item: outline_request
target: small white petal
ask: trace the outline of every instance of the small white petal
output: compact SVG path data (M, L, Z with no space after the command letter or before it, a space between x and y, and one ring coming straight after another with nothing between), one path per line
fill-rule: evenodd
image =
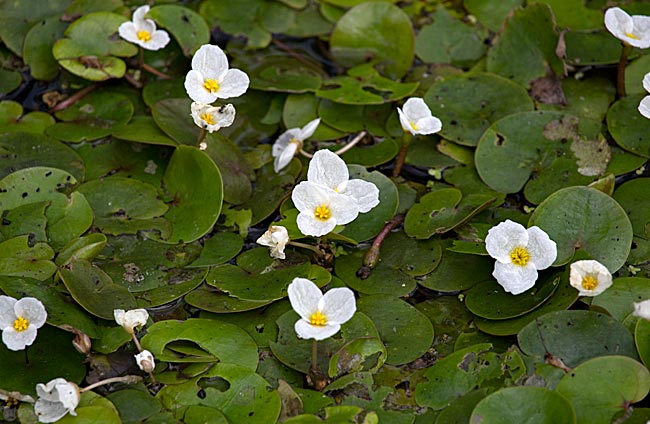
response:
M298 228L302 234L308 236L319 237L328 234L333 231L337 224L336 219L331 218L331 219L325 221L319 220L315 218L313 212L307 213L302 212L298 215L296 220Z
M0 295L0 329L13 326L13 324L16 318L14 306L18 300L9 296Z
M143 351L135 355L135 359L138 366L142 371L147 372L152 372L155 367L155 362L153 354L147 350L143 350Z
M407 131L414 135L415 135L415 130L413 130L412 126L412 122L409 121L409 117L403 112L403 110L398 107L397 109L400 122L401 126L402 126L403 130Z
M326 188L310 182L308 181L303 181L293 188L291 197L295 207L301 212L307 213L312 215L316 207L325 204L329 204L329 195Z
M300 128L293 128L286 131L280 135L274 144L272 148L272 157L278 157L287 147L291 142L291 140L295 139L301 142L298 138L300 134Z
M228 60L225 54L221 48L215 45L206 44L201 46L196 52L193 57L191 63L192 70L198 71L202 75L202 79L213 79L220 82L228 71ZM203 102L206 103L213 103L211 102Z
M348 181L349 177L349 173L345 161L336 154L326 149L316 152L310 162L307 174L307 181L322 185L333 190L339 190L344 183Z
M130 20L121 24L118 28L118 34L125 40L135 44L138 44L140 41L137 36L137 29L135 25Z
M288 294L289 300L294 311L300 315L302 319L309 320L312 314L316 312L318 304L323 295L321 291L316 284L306 278L295 277L288 287Z
M163 48L169 43L170 39L169 35L166 31L162 30L156 30L152 35L151 40L143 45L143 47L149 50L155 51Z
M225 99L240 96L246 92L249 86L250 82L248 75L244 72L238 69L230 69L219 83L220 85L219 89L216 94L220 98Z
M645 96L641 101L638 107L638 110L641 114L643 116L649 119L650 119L650 96Z
M35 341L37 334L37 329L33 326L29 325L26 330L22 331L16 331L13 327L9 327L5 328L2 332L2 342L6 345L8 349L15 351L22 350L31 345Z
M354 293L349 288L334 288L327 291L319 303L320 309L323 314L326 318L328 324L343 324L352 318L356 311L356 303Z
M356 219L359 213L359 206L355 200L348 196L336 193L332 193L330 197L329 206L332 213L332 217L336 222L337 225L344 225Z
M634 302L634 310L633 315L647 320L650 320L650 299L649 299L639 302Z
M503 287L505 291L517 295L526 291L534 286L538 276L537 270L532 266L520 266L512 264L504 264L499 262L495 262L495 267L492 275L493 275L499 284Z
M114 317L117 323L123 327L128 333L133 334L135 327L139 327L145 325L149 317L148 313L145 309L142 308L138 309L130 310L126 311L119 309L114 310Z
M531 260L534 264L537 270L542 270L551 266L557 257L557 247L555 242L551 240L547 233L540 229L539 227L534 226L527 229L529 237L528 243L526 247L530 255Z
M618 7L608 8L605 13L604 20L605 25L608 31L621 40L625 33L630 33L633 29L633 24L632 17L624 11Z
M433 116L428 106L422 98L414 97L408 99L403 106L403 110L404 114L408 116L409 120L416 122L422 119L427 118Z
M432 134L439 132L442 128L442 122L437 117L431 116L424 118L420 119L416 122L417 134L427 135Z
M201 73L195 70L190 70L186 76L184 86L189 97L196 102L208 104L213 103L217 99L216 95L208 91L203 87L204 79Z
M295 155L298 149L299 144L295 142L291 142L275 157L274 162L274 171L277 173L286 167L291 161Z
M597 261L593 260L582 260L571 263L570 270L570 284L579 291L580 296L595 296L600 294L612 285L612 275L606 267ZM596 286L591 289L583 287L583 282L586 277L590 277L596 280Z
M39 422L49 423L58 421L67 414L76 415L75 409L78 405L80 400L80 393L76 385L61 378L57 378L45 384L37 384L36 389L39 397L34 406L35 413L38 417Z
M510 255L513 249L518 246L525 247L528 243L528 233L523 225L507 219L489 230L485 239L486 249L489 255L493 258L502 263L511 263Z
M650 72L646 74L645 75L642 82L642 83L645 90L650 93Z
M262 236L258 238L256 242L261 245L270 247L270 256L279 259L285 259L284 249L287 243L290 241L287 229L282 226L271 226Z
M296 323L294 327L297 334L299 338L308 339L323 340L328 338L332 336L337 333L340 329L340 325L336 324L321 326L315 326L311 324L304 320L300 319Z
M138 7L134 12L132 16L133 23L137 26L141 28L143 23L145 22L145 20L144 16L149 12L151 6L145 5L142 6Z
M309 122L301 129L300 128L299 139L303 141L307 139L312 136L318 127L320 123L320 118L317 118Z
M348 181L344 190L340 193L352 197L357 203L360 213L365 213L369 211L379 204L379 190L375 184L370 182L359 179L353 179Z
M17 317L21 317L27 320L30 326L34 326L35 330L41 327L45 324L47 317L47 313L43 304L38 299L31 297L26 297L17 301L13 308Z

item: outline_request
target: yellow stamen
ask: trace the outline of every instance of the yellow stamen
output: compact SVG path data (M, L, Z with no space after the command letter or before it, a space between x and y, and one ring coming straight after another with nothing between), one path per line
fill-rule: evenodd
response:
M627 36L627 37L635 40L639 40L640 38L636 35L632 33L626 33L625 36Z
M219 85L217 81L213 79L206 79L203 84L203 87L208 91L212 93L216 93L219 89Z
M530 254L525 248L521 247L516 247L511 251L510 256L513 264L521 266L525 266L530 258Z
M325 205L321 205L316 208L314 212L314 216L318 219L322 221L325 221L329 219L331 215L331 212L329 208Z
M289 143L298 144L302 143L297 138L293 138L291 139L290 139Z
M18 317L14 322L13 325L14 329L19 332L25 331L28 328L29 324L28 320L22 317Z
M204 113L199 116L201 120L202 120L208 125L214 125L215 123L215 121L212 115L206 112L207 113Z
M597 279L592 276L588 275L588 276L583 277L581 285L586 290L593 290L598 286L598 282Z
M152 38L150 33L148 31L144 30L141 30L137 32L137 38L141 41L145 42L149 42L151 39Z
M413 122L409 122L410 126L411 127L413 131L418 131L418 129L415 123Z
M327 321L327 320L325 316L322 312L318 311L317 311L310 316L310 324L314 325L315 326L325 326Z

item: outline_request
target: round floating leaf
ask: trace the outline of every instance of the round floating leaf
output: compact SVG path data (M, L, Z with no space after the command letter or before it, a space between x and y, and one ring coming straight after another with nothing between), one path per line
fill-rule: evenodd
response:
M360 165L366 167L371 167L380 165L390 161L396 156L399 151L399 144L397 140L393 138L386 138L379 143L366 147L356 146L341 155L341 157L347 163Z
M93 216L91 207L83 194L75 191L70 194L69 200L64 197L59 197L51 201L51 204L46 211L46 216L48 219L48 225L47 230L49 238L49 243L55 248L60 248L87 231L90 227L93 221Z
M39 243L31 244L29 235L23 235L0 242L0 275L8 276L34 278L38 280L43 281L52 276L56 270L56 266L51 260L54 256L54 252L50 246L44 243Z
M496 3L490 0L465 0L462 5L468 12L477 17L483 26L496 33L500 30L504 21L511 11L518 6L522 6L524 2L523 0L503 0Z
M614 139L619 146L628 151L647 158L650 157L650 120L640 115L637 108L643 96L641 95L631 95L620 100L613 105L609 110L607 114L607 121L608 129Z
M560 358L568 367L572 368L593 357L615 354L637 358L636 350L632 336L625 326L609 316L591 311L569 310L553 312L540 317L523 328L518 334L519 345L525 353L542 357L548 353Z
M124 95L106 90L92 93L65 109L56 113L57 118L65 122L59 122L47 128L46 133L51 136L63 141L73 142L90 141L105 137L111 134L113 130L128 122L133 115L134 107L130 100Z
M641 364L630 358L622 356L602 356L585 362L574 369L563 377L554 390L571 402L576 413L577 423L608 424L612 422L615 416L628 409L628 405L644 399L650 390L650 372Z
M104 319L114 320L113 309L135 309L137 305L133 295L125 288L114 283L109 276L99 268L84 259L73 261L58 270L59 276L74 299L85 309L92 314Z
M25 132L35 134L42 134L46 128L54 124L55 120L50 114L37 111L23 115L23 108L21 104L13 101L0 101L0 132ZM20 151L22 144L15 143L19 145L12 147ZM14 137L22 137L27 138L17 133ZM10 146L3 145L4 149ZM15 160L20 158L12 157ZM0 93L3 91L0 88Z
M34 7L34 4L30 2L3 2L0 6L0 37L5 45L18 56L21 56L23 52L23 44L26 36L31 28L39 22L54 16L58 18L71 1L49 0L38 2L38 7Z
M602 263L612 272L618 270L625 262L628 256L632 239L632 227L625 211L614 199L595 189L587 187L569 187L558 191L551 195L539 205L530 218L529 226L540 226L557 245L558 252L555 265L567 264L573 256L576 249L584 250L594 259Z
M255 65L250 71L249 76L251 80L250 84L250 88L261 90L295 93L313 92L320 88L322 79L324 72L319 68L290 57L274 56L265 57L261 63Z
M571 403L561 395L544 387L511 387L499 390L489 395L478 403L471 414L470 422L475 423L483 422L487 423L518 424L524 422L531 424L576 424L576 417Z
M374 59L378 62L383 73L392 78L400 78L411 67L414 55L414 37L410 20L406 14L398 7L386 2L367 2L355 6L339 19L330 37L330 50L337 61L345 66L353 66L367 61L369 57Z
M201 45L210 43L210 30L204 19L197 13L192 10L182 6L174 5L161 5L151 8L147 15L153 19L162 27L168 30L178 43L182 50L185 56L190 57Z
M101 233L94 233L71 241L58 252L55 263L59 266L66 264L72 260L81 259L85 259L90 261L96 257L106 245L107 240L105 235Z
M137 47L115 35L120 24L125 21L124 16L107 12L94 12L81 17L71 24L65 31L66 38L60 39L55 43L52 51L55 58L63 68L80 77L94 81L101 81L111 78L121 78L126 70L126 63L118 57L130 57L137 53Z
M190 110L191 100L186 98L178 99L172 98L158 101L152 108L152 114L155 122L167 135L180 144L195 145L199 134L200 129L193 121L190 114Z
M558 26L562 28L570 28L573 30L598 30L602 28L603 16L601 12L585 6L584 0L536 0L547 4L551 7Z
M493 320L498 320L514 318L525 314L540 306L543 303L555 292L560 282L560 277L547 279L542 282L537 284L531 289L517 296L505 292L501 286L494 280L489 280L476 285L466 292L465 302L469 311L480 317Z
M187 146L178 146L171 158L165 172L163 179L165 190L174 200L164 217L172 223L172 234L166 242L173 243L183 242L187 243L196 240L206 234L215 223L220 213L223 197L223 187L220 172L214 163L206 153L196 148Z
M80 397L80 402L75 410L76 416L68 414L56 422L64 424L91 424L98 422L109 424L120 424L122 420L116 408L109 400L93 392L83 392Z
M202 267L219 265L233 259L241 250L243 246L243 240L239 235L232 233L221 232L213 235L211 238L203 240L203 248L198 259L190 264L189 267Z
M122 140L133 141L141 143L170 146L176 146L178 143L166 136L166 134L157 126L152 118L148 116L134 116L132 120L127 124L122 126L113 132L113 136Z
M568 64L579 66L599 65L616 63L620 60L622 46L620 41L610 33L604 30L595 32L593 31L576 31L570 30L564 33L564 39L566 46L566 60Z
M486 73L469 73L449 76L433 84L424 97L432 112L436 116L444 123L440 134L448 139L464 145L475 146L483 133L492 123L508 115L533 109L533 102L525 89L519 85L507 79L494 74Z
M22 78L19 72L15 70L12 71L4 69L0 69L0 94L6 94L12 92L20 86L22 82Z
M240 148L227 138L217 133L213 134L208 134L205 140L208 144L206 152L212 159L220 171L223 183L224 197L224 201L234 205L242 204L250 198L252 191L252 184L251 180L254 179L254 173L240 149Z
M636 324L634 333L635 341L640 358L647 367L650 362L650 321L643 319L639 319Z
M120 417L125 423L134 423L143 421L161 410L162 406L159 400L155 398L147 391L135 389L124 389L107 394L107 399L111 401L119 411Z
M188 293L184 299L187 303L195 307L206 311L220 314L242 312L260 308L270 304L274 300L263 300L259 301L253 300L243 300L226 294L216 289L212 289L202 286Z
M434 330L428 318L419 311L404 301L389 295L373 295L360 298L357 303L357 308L371 319L377 328L382 340L386 346L387 354L386 363L392 365L401 365L412 361L423 355L429 348L433 342Z
M142 339L143 348L150 350L156 358L162 361L179 362L219 362L237 365L248 369L252 371L256 369L258 361L257 346L253 340L245 331L234 325L215 320L203 319L189 319L185 321L177 321L169 320L161 321L147 327L147 333ZM175 352L182 341L190 342L204 351L201 357L196 357L189 355L180 355Z
M650 66L650 56L643 55L626 66L625 73L625 89L627 95L631 95L642 94L647 95L646 91L643 87L643 78L647 72L647 70Z
M199 10L201 14L208 22L211 28L219 27L225 32L230 34L244 36L247 40L247 47L252 49L261 48L268 46L272 38L270 32L265 29L261 24L261 19L259 15L263 13L265 0L223 0L221 1L214 1L202 2Z
M31 76L39 80L50 80L56 77L59 72L59 65L52 53L52 49L56 40L63 38L64 32L68 24L64 22L57 16L51 17L32 27L25 37L23 52L23 57L26 64L29 65Z

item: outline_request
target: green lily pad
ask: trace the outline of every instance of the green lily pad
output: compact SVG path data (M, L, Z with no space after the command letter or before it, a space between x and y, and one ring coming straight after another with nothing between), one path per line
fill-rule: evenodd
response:
M591 257L600 262L613 272L619 269L625 262L628 256L632 239L632 226L623 208L613 199L600 191L587 187L570 187L555 192L539 205L530 218L529 226L538 226L548 233L549 237L556 242L558 251L557 258L554 264L559 265L568 263L574 255L575 250L581 249L587 252ZM594 211L586 214L585 211Z
M94 12L83 16L70 25L65 32L66 38L60 39L55 43L52 51L55 58L61 66L73 74L92 81L102 81L111 78L121 78L126 70L126 63L120 58L134 56L138 51L136 46L118 37L114 36L120 24L126 20L123 16L108 12Z
M43 281L52 276L56 270L56 266L51 260L54 256L54 252L50 246L44 243L31 244L29 235L23 235L0 242L0 275L5 276L24 277L31 278Z
M368 316L376 326L382 340L387 347L387 354L386 363L392 365L401 365L412 361L423 355L429 348L433 342L434 336L434 330L428 318L418 310L402 300L390 295L381 294L361 297L357 303L358 310Z
M49 114L37 111L28 113L23 115L23 108L21 104L13 101L0 101L0 132L25 132L35 134L42 134L46 128L54 124L55 122L54 118ZM20 148L20 146L16 146L13 148ZM6 148L9 146L1 146Z
M90 261L96 257L106 245L107 240L105 235L101 233L95 233L72 240L58 252L55 262L58 266L65 265L72 260L81 259L85 259Z
M650 372L641 364L630 358L622 356L604 356L591 359L583 363L564 376L557 386L555 390L572 404L575 411L578 423L585 423L600 424L611 423L615 416L627 409L628 405L639 401L646 397L650 389Z
M250 71L249 76L251 80L250 88L259 90L296 93L313 92L320 88L322 79L324 72L319 68L290 57L275 56L265 57L261 63L255 65Z
M11 92L20 87L22 81L22 77L17 70L12 70L0 69L0 94L7 94Z
M193 121L191 117L190 110L191 100L186 98L178 99L172 98L158 101L152 108L152 115L155 122L170 138L181 144L192 145L196 145L200 129Z
M548 4L551 8L557 24L561 28L569 28L573 30L597 30L602 28L603 18L601 11L586 7L584 0L535 0L536 2Z
M490 0L465 0L463 3L464 8L470 13L478 18L479 22L491 31L498 32L501 28L504 21L512 10L519 6L523 6L524 0L503 0L496 3Z
M580 66L611 64L619 62L621 54L621 42L609 32L604 30L595 32L593 31L575 31L571 30L564 33L564 39L566 46L566 62L571 65Z
M75 410L76 417L69 414L57 421L64 424L90 424L96 420L108 424L120 424L122 421L117 408L107 399L91 391L87 392L81 393L79 404Z
M611 80L600 78L584 78L580 80L573 78L567 78L562 81L562 89L567 104L552 104L538 103L536 107L540 110L557 110L581 118L585 118L592 119L601 124L606 115L610 105L613 101L615 96L615 87Z
M185 56L190 57L201 45L210 43L210 30L202 16L192 10L182 6L169 4L156 6L150 9L147 16L155 20L157 24L169 31L181 48Z
M396 156L399 151L399 144L397 140L393 138L386 138L378 143L368 147L355 146L350 150L342 154L341 157L346 163L357 164L366 167L377 166L390 161Z
M512 114L529 110L533 110L533 102L525 89L519 85L505 78L494 74L480 72L465 74L453 75L446 77L432 85L426 93L424 98L434 114L444 123L440 134L446 138L463 145L476 146L485 130L493 123L500 119Z
M214 288L210 288L206 286L202 286L186 294L184 298L185 302L195 307L208 312L223 314L230 313L245 312L266 306L273 302L273 300L244 300L224 293Z
M561 395L544 387L511 387L501 389L485 398L478 403L471 414L470 422L497 422L505 424L514 424L524 422L532 424L576 424L575 412L570 402Z
M224 263L234 258L241 250L243 246L243 240L239 235L232 233L220 232L207 239L203 239L203 248L198 259L191 263L188 267L203 267L219 265Z
M639 319L632 315L634 310L633 302L640 302L650 298L650 279L637 277L623 277L615 279L615 283L608 290L593 298L591 305L604 309L614 318L629 326Z
M130 100L124 95L105 90L91 93L67 108L55 114L61 121L45 129L47 134L60 140L71 142L91 141L108 136L116 129L130 120L133 114L134 107Z
M613 197L623 208L629 217L635 236L647 239L650 235L650 208L650 191L648 185L650 178L638 178L626 182L618 187L614 193Z
M245 202L250 198L252 191L252 183L251 181L254 177L254 173L238 146L225 137L217 133L212 134L208 134L205 139L208 145L206 152L218 167L223 181L224 201L234 205L238 205Z
M151 394L144 390L128 388L110 393L105 397L113 403L119 412L120 417L124 423L134 423L141 422L152 416L161 410L162 406L159 400L153 397Z
M640 115L637 108L643 96L641 95L631 95L620 100L613 105L609 110L607 116L607 121L608 129L615 141L621 148L646 158L650 157L650 136L648 135L650 130L650 120Z
M167 136L155 123L152 117L146 116L134 116L130 122L113 131L113 136L120 139L134 142L158 145L173 146L179 144Z
M391 78L402 77L411 66L414 56L415 45L413 32L410 20L406 14L398 7L386 2L368 2L357 5L345 13L338 21L330 37L330 50L336 61L347 67L354 66L366 62L369 58L373 59L378 63L381 72Z
M646 91L643 87L643 78L647 72L648 67L650 67L650 56L643 55L627 65L625 69L625 86L626 94L629 95L642 94L647 95Z
M595 357L614 354L628 356L634 359L638 358L633 338L625 326L609 316L591 311L569 310L549 313L530 323L518 333L518 341L521 348L525 353L543 358L548 353L560 358L566 366L573 368L587 360Z
M301 94L291 94L286 97L282 111L282 120L286 128L301 128L309 122L318 117L318 106L320 99L313 94L309 93L303 93ZM323 140L338 139L346 134L321 122L311 138L312 140Z
M260 14L264 11L265 0L231 0L215 1L211 0L202 2L199 11L209 24L210 28L219 27L227 33L246 37L248 47L254 49L268 46L272 38L270 32L265 29L261 24L261 18Z
M86 260L82 259L71 262L58 270L58 275L76 302L90 313L103 319L114 320L113 310L118 309L130 310L137 307L134 297L126 288L114 283L106 273Z
M53 55L52 51L55 41L63 38L64 32L68 25L57 16L53 16L44 20L39 24L33 26L25 36L23 50L23 57L26 64L29 65L31 76L39 80L50 80L56 77L59 71L59 64Z
M650 321L643 319L639 319L636 323L634 330L635 341L639 355L643 363L647 366L650 362Z
M504 29L493 47L488 51L486 67L488 71L501 75L525 86L529 85L533 80L546 76L549 69L559 76L564 75L564 62L556 55L556 49L558 42L558 35L555 31L555 23L551 9L548 5L540 3L529 4L525 9L516 10L506 21Z
M47 220L45 214L45 210L49 202L37 202L16 207L3 215L3 225L0 226L0 239L8 239L23 235L28 235L31 241L47 242L46 228Z

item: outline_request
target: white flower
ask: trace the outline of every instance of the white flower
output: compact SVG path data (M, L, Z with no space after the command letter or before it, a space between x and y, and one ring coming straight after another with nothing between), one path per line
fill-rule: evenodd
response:
M69 413L74 416L77 416L75 409L79 403L80 399L80 394L76 384L69 382L62 378L57 378L45 384L37 384L36 389L39 398L34 405L34 409L39 421L45 423L52 423L59 420Z
M307 181L303 181L295 187L292 193L292 201L300 213L297 218L297 224L299 229L304 235L313 236L321 236L329 233L338 225L344 225L354 220L359 215L359 208L356 201L352 198L338 193L321 185Z
M639 302L634 302L634 308L633 315L647 320L650 320L650 299L649 299Z
M608 31L625 43L637 48L646 48L650 47L650 17L641 15L637 15L631 16L621 9L617 7L613 7L608 9L605 13L605 25Z
M135 356L135 359L138 366L141 370L148 373L153 371L155 367L155 363L153 354L149 350L144 350Z
M641 101L638 107L638 111L646 118L650 119L650 96L645 96ZM650 73L647 73L643 79L643 86L646 91L650 93Z
M397 108L401 125L404 131L407 131L414 135L420 134L425 135L432 134L440 131L442 127L442 123L438 118L433 116L429 108L422 98L418 98L414 97L407 100L403 106L403 109Z
M366 213L379 204L379 190L375 184L359 179L349 179L349 173L345 161L336 154L326 149L317 151L310 162L307 177L307 181L322 185L338 193L351 197L357 203L360 213Z
M349 288L333 288L323 295L320 289L308 279L296 277L288 287L288 295L292 307L302 318L295 323L295 331L300 338L307 339L323 340L333 335L339 331L342 324L350 320L356 311L356 304L354 294Z
M270 226L268 230L260 237L258 238L256 242L261 245L270 247L270 256L279 259L285 259L285 255L284 251L286 244L290 241L287 229L282 226Z
M150 8L149 6L141 6L134 11L133 16L133 21L128 21L121 24L118 29L119 36L126 40L149 50L158 50L166 46L170 40L168 33L163 30L156 30L156 23L151 19L144 19Z
M601 293L612 285L612 275L606 267L597 261L593 260L580 260L571 264L570 269L570 284L578 290L581 296L595 296Z
M485 240L486 248L490 256L496 259L493 275L505 291L516 295L524 292L534 286L538 275L537 270L542 270L550 267L557 257L557 249L556 245L543 230L536 226L526 229L522 225L509 220L506 220L489 230Z
M37 329L43 326L47 318L47 313L44 306L38 299L31 297L26 297L19 300L8 296L0 296L0 327L2 330L2 339L7 348L14 351L21 350L30 345L35 341L37 334Z
M274 169L276 173L278 172L289 164L291 160L307 138L311 137L317 128L320 122L320 117L311 121L301 128L291 128L286 131L277 139L272 148L272 156L275 158L274 163Z
M196 125L201 128L205 129L211 133L217 131L221 128L230 126L234 121L236 112L234 106L231 104L215 107L205 103L193 102L191 105L191 115Z
M225 99L239 96L245 93L249 85L249 79L246 73L238 69L229 69L228 59L222 49L215 45L206 45L200 47L193 57L191 62L192 70L188 72L184 85L189 97L196 102L205 103L212 103L219 98Z
M148 312L144 309L138 309L130 310L126 311L121 309L115 309L114 312L115 321L120 325L130 334L134 334L134 328L137 327L144 326L149 318Z

